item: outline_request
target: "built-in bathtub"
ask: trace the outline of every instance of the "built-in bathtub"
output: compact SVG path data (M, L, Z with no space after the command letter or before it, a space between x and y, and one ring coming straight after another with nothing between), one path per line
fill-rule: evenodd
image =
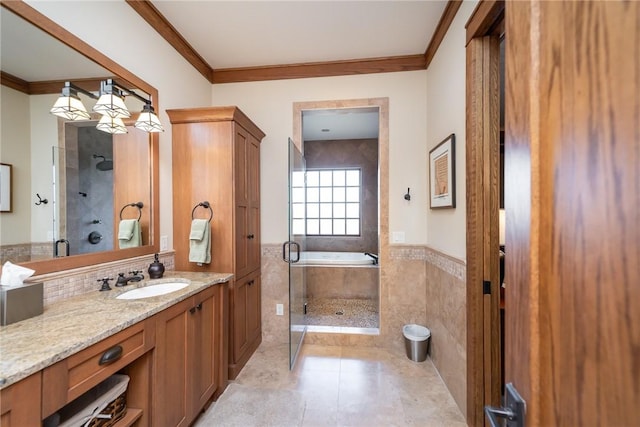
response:
M353 267L358 266L375 266L377 263L377 255L359 252L331 252L309 251L305 251L300 253L300 259L299 264L307 266L349 266Z

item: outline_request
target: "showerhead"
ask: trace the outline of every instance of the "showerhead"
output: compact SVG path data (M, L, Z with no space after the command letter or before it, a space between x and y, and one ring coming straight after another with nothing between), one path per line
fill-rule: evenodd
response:
M94 159L100 158L103 159L96 164L96 169L100 170L101 171L108 171L113 169L113 161L109 159L107 159L103 156L101 155L92 154Z

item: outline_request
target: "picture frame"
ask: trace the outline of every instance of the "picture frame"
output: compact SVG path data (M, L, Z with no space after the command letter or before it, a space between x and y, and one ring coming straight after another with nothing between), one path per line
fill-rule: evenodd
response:
M455 134L452 133L435 147L429 151L429 169L430 209L456 208L455 185Z
M0 212L12 212L12 164L0 163Z

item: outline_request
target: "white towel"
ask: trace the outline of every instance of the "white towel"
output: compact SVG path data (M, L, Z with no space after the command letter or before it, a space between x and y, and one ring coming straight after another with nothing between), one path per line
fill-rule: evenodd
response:
M211 260L211 253L210 246L211 236L210 238L211 231L208 220L204 219L193 219L191 226L189 239L190 243L189 262L194 262L200 265L204 263L209 264Z
M119 224L118 239L120 249L124 249L133 247L137 247L141 245L142 241L141 231L138 219L127 219L125 220L121 220Z

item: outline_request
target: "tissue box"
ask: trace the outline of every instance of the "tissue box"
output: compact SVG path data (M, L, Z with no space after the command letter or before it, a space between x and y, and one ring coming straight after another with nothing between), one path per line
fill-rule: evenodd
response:
M16 287L0 286L0 325L6 325L36 316L43 313L43 283L32 283Z

